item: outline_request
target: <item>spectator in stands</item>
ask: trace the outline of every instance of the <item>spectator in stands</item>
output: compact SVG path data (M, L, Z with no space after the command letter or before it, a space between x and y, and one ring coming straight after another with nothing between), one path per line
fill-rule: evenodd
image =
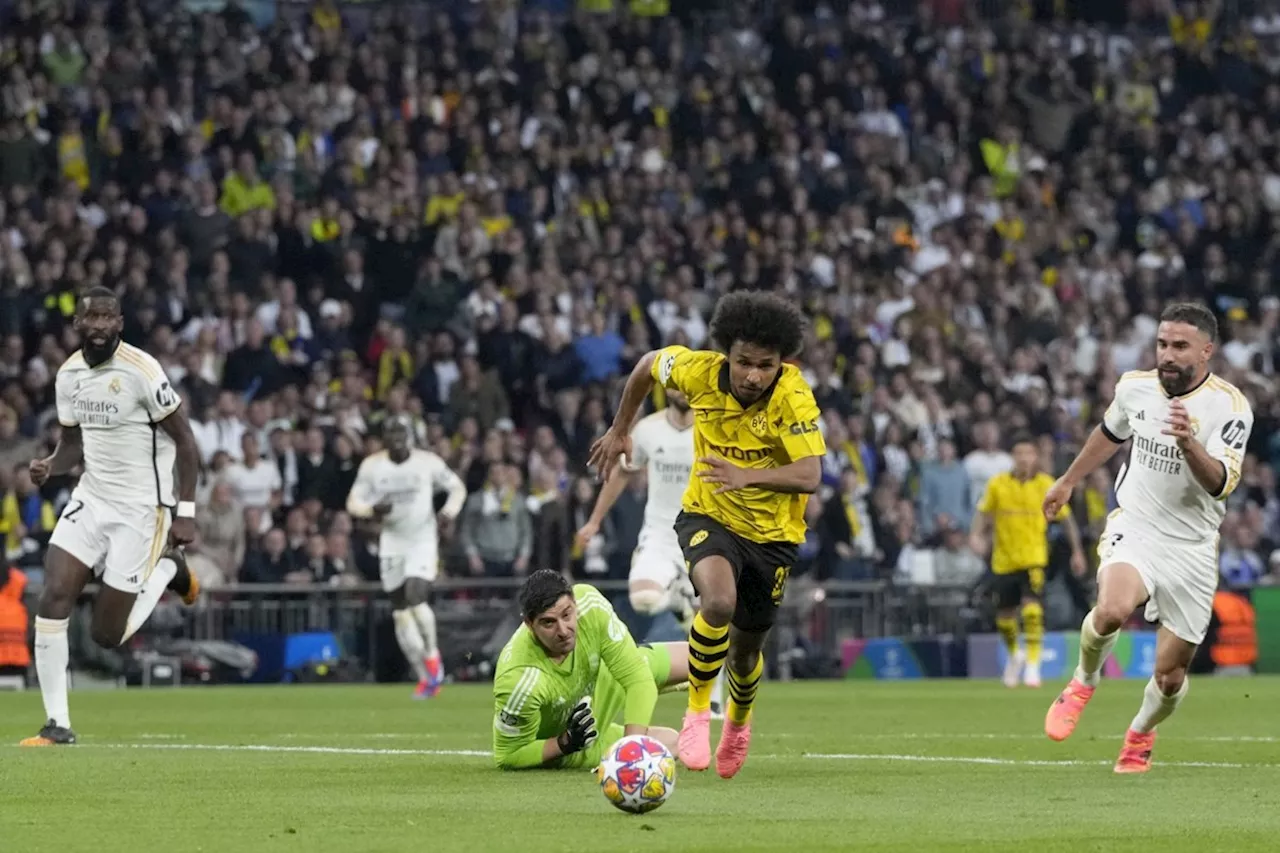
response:
M248 535L245 524L244 507L234 499L232 486L227 480L218 480L213 486L208 501L203 504L196 516L198 537L194 547L189 549L205 557L216 571L221 582L212 584L216 586L235 581L244 562ZM203 574L200 579L203 585L206 579Z
M496 464L491 467L488 480L482 489L469 495L460 520L460 530L464 552L471 575L495 577L511 577L524 574L527 570L533 547L533 531L525 497L520 490L520 473L510 465Z
M967 529L975 504L969 492L971 482L969 473L963 464L957 461L954 442L942 439L938 444L936 461L927 461L922 465L919 504L919 514L922 532L927 536L937 532L940 527ZM945 525L939 524L943 515L950 521Z
M247 509L256 509L262 512L265 525L270 526L271 514L281 506L283 482L279 470L272 462L264 460L260 455L257 435L252 431L246 431L241 438L241 451L242 461L231 464L221 475L222 480L230 486L232 499L240 506ZM251 531L251 533L262 533L264 530Z
M248 553L239 579L245 583L283 583L291 577L295 577L301 566L287 550L285 532L277 528L273 528L262 537L261 546ZM246 512L246 527L255 522L251 513ZM321 536L320 540L319 555L323 556L323 540Z

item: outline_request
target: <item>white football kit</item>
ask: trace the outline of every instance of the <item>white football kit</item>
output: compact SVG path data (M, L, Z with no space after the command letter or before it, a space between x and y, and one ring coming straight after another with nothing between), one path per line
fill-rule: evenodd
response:
M412 448L409 457L401 463L394 462L386 451L373 454L361 462L347 503L348 511L356 517L369 517L374 506L389 502L392 510L383 517L379 545L382 586L388 593L403 586L407 578L413 577L432 582L438 577L439 561L438 537L434 496L436 492L447 490L449 497L441 512L446 518L455 518L461 510L466 498L466 488L462 481L436 453Z
M632 562L629 578L631 582L642 580L652 581L665 588L674 582L684 570L685 562L674 528L674 522L681 509L683 496L691 475L694 459L692 427L681 430L671 424L663 410L639 420L632 432L632 455L627 466L632 472L647 468L648 490L644 518Z
M103 582L114 589L137 594L165 549L174 505L175 443L157 424L179 409L182 399L172 387L159 363L146 352L121 341L112 357L91 368L78 350L60 367L55 380L56 411L61 426L81 428L84 471L52 533L50 544L63 550L90 568L101 568Z
M1227 478L1220 495L1209 494L1195 479L1173 437L1161 433L1167 428L1170 400L1160 384L1156 371L1136 371L1124 374L1117 384L1114 399L1103 418L1103 430L1115 442L1132 441L1129 458L1116 478L1117 509L1109 518L1098 548L1102 564L1128 563L1139 570L1149 595L1145 616L1188 642L1199 644L1207 632L1219 576L1218 553L1219 528L1225 513L1225 500L1239 482L1243 457L1253 424L1252 408L1239 389L1211 374L1197 389L1180 397L1190 417L1193 434L1211 456L1224 464Z

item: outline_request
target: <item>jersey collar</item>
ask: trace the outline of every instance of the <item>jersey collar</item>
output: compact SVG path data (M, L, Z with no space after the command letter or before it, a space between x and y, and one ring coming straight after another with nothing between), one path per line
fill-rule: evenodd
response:
M749 405L744 405L733 392L730 380L730 368L727 358L721 365L718 377L718 385L721 393L738 404L741 409L745 410L759 403L768 403L782 375L785 365L781 365L774 380L756 401Z

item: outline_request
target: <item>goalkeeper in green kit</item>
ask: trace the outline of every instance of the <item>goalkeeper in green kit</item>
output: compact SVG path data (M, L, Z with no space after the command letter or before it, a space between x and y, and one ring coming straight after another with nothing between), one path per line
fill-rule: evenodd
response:
M549 569L531 573L519 593L523 622L499 655L494 682L493 752L496 765L503 769L556 768L595 768L608 748L624 735L645 734L662 741L675 756L678 731L649 725L660 689L687 682L687 650L685 642L638 647L601 592L586 584L571 585L562 575Z

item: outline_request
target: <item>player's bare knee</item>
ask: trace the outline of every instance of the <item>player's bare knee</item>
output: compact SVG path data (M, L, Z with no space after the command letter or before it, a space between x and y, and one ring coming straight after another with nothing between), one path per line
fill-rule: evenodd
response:
M426 581L420 578L409 578L401 590L406 607L413 607L428 601L429 597L429 586Z
M659 612L664 596L663 590L653 587L630 587L629 592L629 600L632 608L638 615L654 615Z
M1100 601L1093 610L1093 626L1096 633L1106 635L1120 629L1134 608L1124 605L1118 605L1114 603Z
M709 590L701 596L700 611L704 620L709 624L716 627L727 625L732 618L736 605L736 593L731 589L729 590Z
M1172 696L1182 688L1187 676L1187 669L1183 666L1179 666L1166 670L1158 670L1153 674L1159 691L1166 696Z
M48 584L42 590L37 605L36 615L45 619L65 619L70 618L76 602L77 594L67 589L61 588L53 584Z
M95 644L104 649L113 649L119 646L123 640L124 630L123 626L111 626L102 624L96 620L92 623L90 631L91 638Z

